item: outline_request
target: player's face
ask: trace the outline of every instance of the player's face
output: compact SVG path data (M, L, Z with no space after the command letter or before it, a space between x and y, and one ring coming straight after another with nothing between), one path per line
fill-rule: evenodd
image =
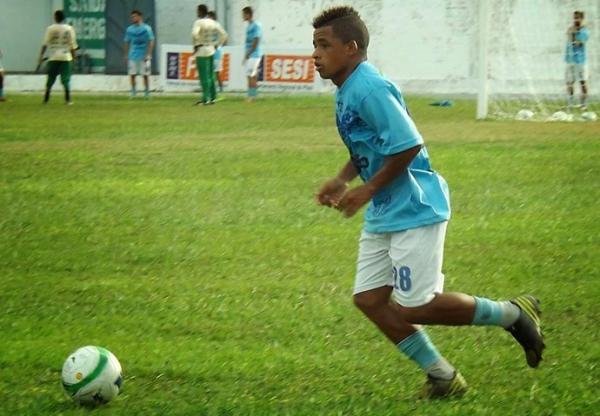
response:
M352 63L351 55L349 55L348 46L343 43L342 40L335 36L331 26L325 26L314 30L313 35L313 44L314 50L312 56L314 60L315 68L323 79L331 79L335 80L340 74L345 72Z
M242 12L242 16L244 21L250 21L252 17L252 16L246 13Z
M573 17L574 21L574 25L577 27L581 26L582 20L583 20L581 16L577 13L575 13Z
M135 13L132 13L130 19L131 17L131 22L134 24L138 24L140 22L141 18L142 17Z

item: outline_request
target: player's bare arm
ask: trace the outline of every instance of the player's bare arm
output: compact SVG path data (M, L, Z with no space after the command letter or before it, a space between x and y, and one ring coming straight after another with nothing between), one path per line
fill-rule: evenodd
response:
M370 201L373 196L405 171L408 166L421 149L420 144L407 150L387 158L382 168L367 182L345 193L337 205L336 208L343 213L345 217L352 217L363 206Z
M253 40L253 41L252 45L250 49L246 54L245 58L246 60L249 59L252 54L256 49L258 45L259 41L259 38L257 37L256 36Z

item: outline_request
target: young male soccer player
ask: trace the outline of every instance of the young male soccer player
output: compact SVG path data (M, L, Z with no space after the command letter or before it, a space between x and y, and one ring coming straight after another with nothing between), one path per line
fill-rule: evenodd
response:
M263 55L262 48L262 25L253 18L253 10L250 6L242 8L242 16L244 21L248 22L246 33L245 52L244 62L246 74L248 81L248 92L247 101L253 101L256 99L258 92L258 86L257 82L258 70Z
M196 65L203 94L202 98L195 103L207 105L216 103L217 95L214 76L213 57L215 53L215 46L221 46L227 39L227 34L218 22L208 17L208 9L206 5L199 5L197 9L197 14L198 18L195 22L192 31L192 37L196 59Z
M47 68L47 79L44 103L48 102L50 97L51 89L58 75L60 75L61 82L64 88L66 104L72 104L70 92L70 81L72 70L72 64L75 57L75 53L77 48L76 37L74 29L69 25L64 23L65 16L62 10L57 10L54 14L55 24L50 25L46 31L44 41L39 58L39 65L43 62L44 56L47 52L48 57Z
M368 202L364 228L360 238L354 294L354 303L398 348L426 372L427 380L421 392L423 398L459 396L465 393L467 386L462 376L438 351L421 325L428 324L451 325L494 325L506 328L523 347L529 367L538 367L544 346L540 328L539 303L534 297L527 295L501 302L459 293L443 293L444 276L441 271L445 233L450 211L447 183L430 166L428 153L398 88L367 62L368 30L356 11L350 7L336 7L324 11L313 20L314 64L323 79L331 79L338 88L336 95L336 120L339 133L350 154L350 159L334 178L324 183L315 196L319 204L336 208L349 218ZM347 184L359 175L364 183L352 189Z
M4 85L3 81L4 77L4 70L1 58L2 58L2 53L0 49L0 102L2 102L6 101L6 99L4 95L4 88L3 90Z
M155 37L150 26L144 23L142 11L137 10L133 10L130 15L132 24L127 28L124 37L124 56L128 63L128 74L130 75L131 91L131 97L135 97L137 92L136 85L136 75L142 75L144 82L144 96L149 98L149 76L151 73L151 60Z
M569 111L574 105L574 83L579 80L581 88L581 97L580 106L584 111L587 107L587 83L588 75L586 51L586 43L589 38L589 30L584 23L584 11L575 11L573 15L573 25L568 29L567 36L567 42L565 60L567 64L566 71L566 79L568 98L568 105Z
M221 73L223 69L223 52L221 46L216 46L214 55L213 56L213 67L215 82L219 87L219 92L223 92L223 83ZM217 22L217 17L215 11L208 11L208 17L213 20Z

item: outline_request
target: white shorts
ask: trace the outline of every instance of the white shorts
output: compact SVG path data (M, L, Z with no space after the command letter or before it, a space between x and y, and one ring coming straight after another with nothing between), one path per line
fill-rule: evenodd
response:
M443 291L444 281L444 276L442 272L443 252L447 222L443 222L399 232L377 234L363 231L360 238L354 294L386 286L393 286L393 300L404 307L416 307L429 303L435 296Z
M567 64L565 75L566 83L571 84L577 81L587 81L588 77L588 71L587 64L583 63L584 64Z
M142 75L146 76L151 75L151 60L150 59L146 60L128 60L128 75Z
M252 77L256 76L258 72L258 68L261 60L261 58L256 58L250 57L252 58L247 59L245 64L245 68L246 76L251 77Z

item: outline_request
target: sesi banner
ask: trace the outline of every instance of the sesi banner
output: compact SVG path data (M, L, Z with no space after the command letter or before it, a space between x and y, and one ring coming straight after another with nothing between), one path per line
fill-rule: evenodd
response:
M259 87L263 90L278 92L290 92L294 91L315 92L323 91L325 89L323 80L316 76L311 51L286 49L267 50L260 64L258 76ZM179 91L191 91L200 88L194 58L190 46L162 44L160 58L161 68L161 83L164 90ZM243 64L243 51L241 47L225 46L223 50L223 69L221 73L225 91L244 91L247 87L247 79L245 75Z

